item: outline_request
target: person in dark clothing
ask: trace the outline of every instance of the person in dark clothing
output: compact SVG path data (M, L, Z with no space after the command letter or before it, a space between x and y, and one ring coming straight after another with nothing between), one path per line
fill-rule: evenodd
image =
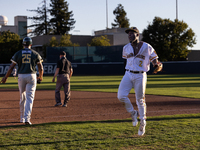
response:
M66 54L63 50L60 54L60 59L57 63L57 67L54 76L52 80L52 82L55 82L55 78L57 75L57 79L55 93L55 98L56 102L55 106L60 106L67 107L67 103L69 102L71 93L70 90L70 79L73 73L73 68L72 70L71 62L66 58ZM63 85L64 89L64 92L65 96L63 105L62 106L60 94L60 90Z

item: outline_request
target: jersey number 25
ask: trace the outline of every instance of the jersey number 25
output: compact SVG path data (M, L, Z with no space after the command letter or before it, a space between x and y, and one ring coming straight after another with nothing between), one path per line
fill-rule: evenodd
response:
M22 63L30 63L31 61L31 54L22 54Z

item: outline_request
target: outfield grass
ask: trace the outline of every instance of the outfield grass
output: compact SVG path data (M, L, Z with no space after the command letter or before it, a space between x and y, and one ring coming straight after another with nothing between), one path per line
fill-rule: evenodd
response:
M200 75L198 74L191 74L187 75L148 75L146 94L159 95L175 96L182 97L196 98L200 98ZM73 76L71 79L71 90L74 91L87 91L106 92L117 92L122 76ZM55 90L55 83L51 83L52 77L48 76L45 76L43 82L40 84L38 84L37 89L40 89ZM14 88L18 89L17 79L16 81L13 77L9 77L7 83L5 84L0 84L0 88L10 88L10 89ZM134 89L132 89L130 93L134 93Z
M146 149L181 150L185 149L192 150L200 150L200 114L188 114L186 115L160 116L158 117L149 117L147 121L146 132L144 136L140 137L137 135L138 127L132 127L131 119L119 120L97 121L71 122L51 123L26 126L0 127L0 149L25 149L29 150L36 149L46 150L53 149L81 149L79 150L86 149L129 149L142 150ZM146 94L164 95L185 97L196 98L200 98L200 75L149 75L148 78ZM118 86L123 76L73 76L71 79L71 89L75 91L88 91L111 92L117 92ZM37 89L42 89L55 90L55 83L51 83L52 77L44 77L44 81L38 85ZM0 88L11 88L9 89L18 88L17 81L13 77L9 77L6 84L0 84ZM130 93L134 93L133 89Z
M84 149L117 149L131 149L140 150L149 149L156 150L154 149L179 150L187 149L200 150L200 114L194 114L192 115L180 115L168 116L152 117L147 120L146 132L144 136L140 137L137 135L138 127L133 127L130 119L122 120L95 121L77 122L71 122L51 123L28 126L21 126L1 128L0 131L0 149L23 149L32 150L39 149L43 150L52 149L60 150L69 149L83 150Z

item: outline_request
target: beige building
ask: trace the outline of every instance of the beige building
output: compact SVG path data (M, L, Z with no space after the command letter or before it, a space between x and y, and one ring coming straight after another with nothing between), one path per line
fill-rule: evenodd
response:
M96 34L94 36L78 35L71 35L71 39L72 43L77 43L81 46L86 46L90 43L91 43L92 38L100 36L108 35L107 36L110 41L111 46L124 45L128 43L128 37L125 31L128 28L113 28L111 29L101 30L93 32ZM61 37L61 35L42 35L42 36L33 37L33 47L39 47L43 45L44 44L48 44L52 36L55 36L58 41ZM142 35L140 35L140 40L142 39Z
M128 28L112 28L114 29L110 29L97 31L93 32L96 34L94 36L86 35L71 35L71 37L70 39L72 43L77 43L81 46L88 46L88 44L90 44L93 38L96 37L107 35L108 38L110 42L111 46L124 45L128 43L128 37L125 31ZM42 45L47 44L49 44L50 40L53 36L56 37L57 40L60 40L61 36L62 35L43 35L41 36L34 37L32 38L33 42L33 46L32 46L34 50L40 51L42 47ZM141 34L140 36L140 40L142 38Z
M96 31L94 32L96 37L97 36L107 35L110 41L111 46L122 45L124 45L128 43L129 42L128 37L128 36L125 32L125 30L128 28L113 28L109 29ZM141 33L139 38L141 41L142 37L142 36Z
M8 30L19 35L21 37L19 38L23 38L27 36L27 16L15 16L14 19L14 25L7 25L8 20L7 17L3 16L0 16L0 23L1 27L0 30L1 32L5 31L9 31Z

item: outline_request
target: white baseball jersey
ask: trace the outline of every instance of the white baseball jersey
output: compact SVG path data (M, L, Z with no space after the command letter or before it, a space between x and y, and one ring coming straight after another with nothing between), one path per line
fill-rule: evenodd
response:
M123 54L122 58L127 59L127 61L125 69L126 69L134 71L142 71L146 72L149 71L150 67L150 62L157 58L159 58L158 57L154 49L150 44L143 42L143 44L138 53L135 57L134 52L132 45L131 47L131 43L129 43L123 47Z

